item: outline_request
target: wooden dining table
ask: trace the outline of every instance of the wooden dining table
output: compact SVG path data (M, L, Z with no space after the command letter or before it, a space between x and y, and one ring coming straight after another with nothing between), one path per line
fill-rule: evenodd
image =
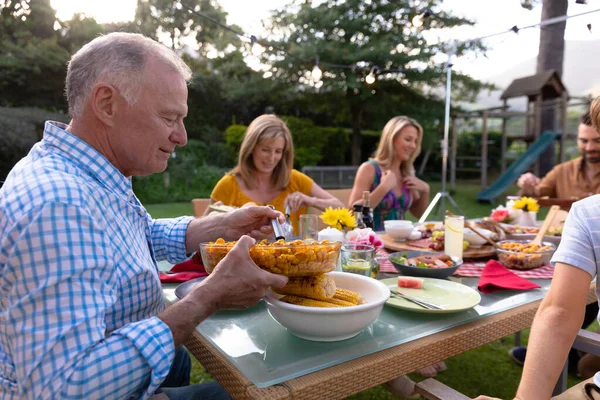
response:
M481 294L481 302L469 310L444 314L429 314L410 311L385 306L378 319L353 338L337 342L314 342L295 337L270 316L263 300L251 308L241 311L223 310L200 323L185 345L190 352L215 379L236 399L339 399L360 392L416 370L502 338L531 326L535 314L550 285L549 279L533 279L541 288L527 291L501 291L489 294ZM163 289L167 301L176 301L175 284L164 284ZM478 278L454 278L455 281L476 289ZM596 301L595 293L591 289L588 302ZM395 275L379 274L378 279Z

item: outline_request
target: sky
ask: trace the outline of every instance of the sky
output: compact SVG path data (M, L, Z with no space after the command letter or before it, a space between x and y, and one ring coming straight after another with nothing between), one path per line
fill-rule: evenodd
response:
M442 41L471 39L509 30L514 25L521 27L541 22L541 4L530 11L522 8L519 0L443 0L442 8L477 22L473 27L463 27L443 34ZM505 69L520 63L537 55L539 43L539 27L520 31L517 35L511 32L484 41L491 49L484 55L470 55L454 60L454 69L481 79L499 74ZM51 4L57 11L57 16L64 20L70 19L74 12L82 12L89 16L94 17L98 22L125 21L133 19L137 0L51 0ZM246 33L259 37L263 36L262 20L268 18L271 10L279 9L291 0L261 0L257 1L239 0L217 0L228 14L227 23L240 26ZM600 12L567 20L565 40L600 40ZM587 5L576 4L574 0L569 0L568 14L573 15L600 8L600 2L589 1ZM592 34L585 26L592 23ZM333 63L337 60L322 60Z

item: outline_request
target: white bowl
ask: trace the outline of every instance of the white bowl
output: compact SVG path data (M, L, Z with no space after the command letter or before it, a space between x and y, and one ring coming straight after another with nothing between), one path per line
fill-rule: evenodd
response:
M414 229L413 225L411 221L397 220L388 220L384 222L384 228L387 235L391 237L396 241L405 241L410 236Z
M374 279L360 275L342 272L331 272L326 274L334 279L337 287L353 290L359 292L365 300L364 304L354 306L338 308L324 308L300 306L286 303L279 300L282 296L269 289L265 298L269 314L292 334L306 340L326 342L344 340L354 337L375 320L381 312L384 304L390 296L389 288L384 284Z
M469 241L470 247L474 248L478 248L487 243L487 241L468 228L464 228L463 234L464 240ZM478 228L477 231L490 239L493 234L494 233L488 230Z

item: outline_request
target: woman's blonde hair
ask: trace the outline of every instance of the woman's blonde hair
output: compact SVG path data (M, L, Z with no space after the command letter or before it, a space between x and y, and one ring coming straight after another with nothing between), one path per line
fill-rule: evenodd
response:
M255 174L257 170L252 157L255 147L271 139L280 138L284 138L284 147L282 157L273 171L271 178L271 185L275 188L282 190L286 188L289 182L293 165L294 151L292 137L290 132L285 122L272 114L266 114L255 118L248 127L243 138L239 154L238 165L229 172L232 174L241 177L245 185L250 189L256 188L256 179Z
M416 128L418 132L417 147L408 160L401 162L400 169L403 176L414 176L415 174L413 163L420 153L423 134L423 130L420 124L414 119L404 116L396 116L387 122L383 129L382 133L374 159L380 164L382 168L389 168L394 162L397 157L394 146L394 138L400 133L402 129L408 126L412 126Z

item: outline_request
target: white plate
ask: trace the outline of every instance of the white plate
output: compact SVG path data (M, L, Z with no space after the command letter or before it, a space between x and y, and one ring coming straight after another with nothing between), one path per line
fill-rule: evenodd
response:
M444 308L443 310L427 309L409 301L392 295L387 301L386 304L392 307L412 311L426 313L452 313L467 310L479 304L481 297L477 291L465 285L456 282L440 279L428 278L424 278L423 289L398 288L397 282L398 277L381 280L388 288L395 290L412 297L429 302Z

